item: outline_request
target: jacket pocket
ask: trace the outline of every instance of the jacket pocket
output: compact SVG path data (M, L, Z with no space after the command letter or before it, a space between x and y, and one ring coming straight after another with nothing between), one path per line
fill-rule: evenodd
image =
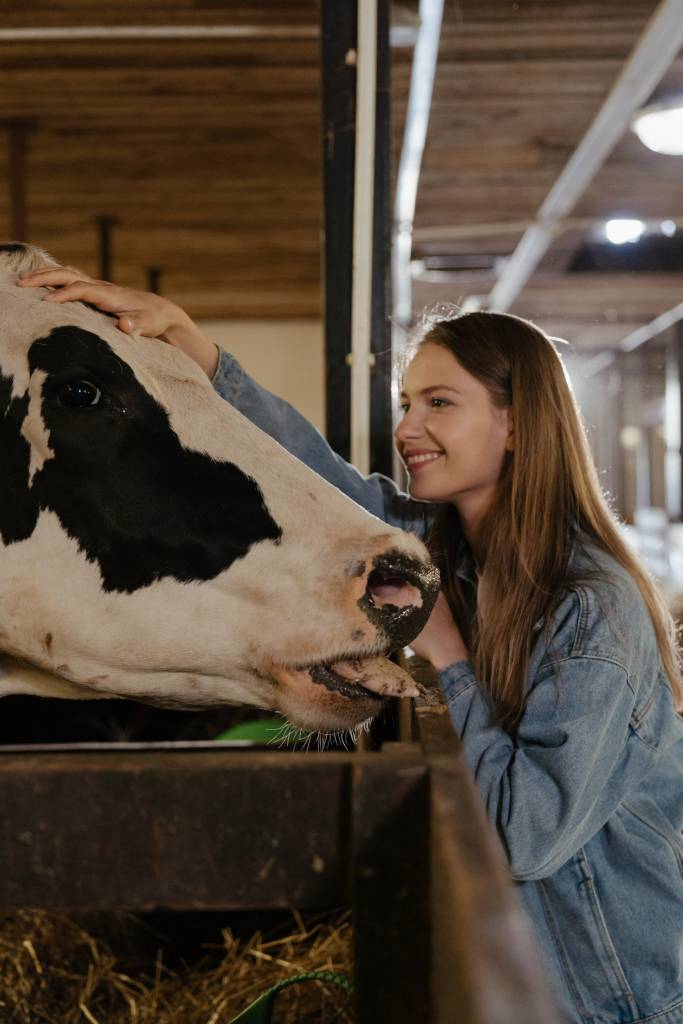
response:
M584 848L581 848L559 873L538 882L547 923L553 935L567 985L572 994L579 1018L586 1023L610 1021L635 1022L642 1016L607 926L591 869Z
M627 801L622 801L621 807L637 822L641 830L645 829L656 835L669 849L680 874L683 879L683 835L677 832L669 820L652 801L645 799L631 799Z

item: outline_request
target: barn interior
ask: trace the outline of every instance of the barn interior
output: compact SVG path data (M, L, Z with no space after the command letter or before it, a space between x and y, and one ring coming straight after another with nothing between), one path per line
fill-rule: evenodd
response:
M681 506L681 295L683 248L681 8L675 0L599 0L577 4L495 0L388 4L380 29L375 218L380 208L383 297L370 377L373 436L367 468L397 473L390 451L395 410L388 400L392 362L421 314L443 303L519 313L557 338L585 419L600 478L614 508L677 608L683 585ZM38 0L30 6L7 5L0 30L0 120L5 187L0 190L2 234L40 244L64 263L131 287L157 291L181 305L262 384L292 402L349 459L351 418L348 321L340 321L335 303L346 286L353 180L353 118L338 62L354 73L354 51L343 49L344 33L356 28L344 6L299 0L253 4L215 0L162 0L142 5L133 0ZM638 112L668 108L674 119L650 149L635 130ZM54 718L30 715L35 741L52 734ZM7 707L2 726L5 743L19 728ZM196 717L167 729L196 738ZM168 718L148 712L166 738Z
M676 615L683 604L683 475L681 470L683 266L683 4L672 0L380 0L375 157L363 181L367 193L374 172L375 232L362 271L373 276L374 331L365 390L372 402L360 466L401 477L392 453L392 367L423 313L441 304L506 311L529 318L557 339L582 411L603 487L628 536L657 576ZM349 358L355 110L348 83L356 71L356 4L319 0L37 0L4 4L0 29L0 219L2 237L30 241L90 275L163 294L184 308L259 381L302 411L346 458L355 457ZM323 768L311 751L313 773L294 799L279 775L269 779L265 798L246 772L233 807L222 765L201 789L195 767L154 780L135 749L120 769L101 762L102 790L85 758L106 748L172 747L197 749L254 718L253 710L185 713L118 701L103 715L101 703L3 698L0 741L9 769L2 777L9 825L24 844L4 873L23 872L31 839L24 818L33 813L47 851L26 883L33 905L49 905L53 847L62 859L67 905L133 905L172 908L159 927L196 951L201 941L178 908L216 911L205 937L215 938L226 886L234 886L252 928L255 894L238 886L260 867L276 918L296 883L301 906L349 905L349 825L334 802L352 791L335 744ZM464 825L470 806L395 791L392 773L362 776L351 835L375 832L382 803L392 812L391 831L362 858L353 896L366 929L372 917L413 935L429 900L423 889L391 917L398 880L395 855L409 818L416 835L437 804L436 855L420 845L400 864L424 887L429 857L462 933L438 907L431 922L437 948L443 948L443 983L465 1024L494 1020L467 1004L472 983L446 958L471 934L481 990L495 995L490 972L527 950L506 900L497 904L498 868ZM423 1020L428 969L410 942L396 959L384 932L362 932L369 966L363 1020ZM159 845L171 851L158 880L146 881L137 861L117 874L114 857L130 843L146 864L146 817ZM200 851L216 850L225 809L234 811L239 855L227 872L217 853L205 889ZM527 996L513 965L509 1021L546 1024L554 1018ZM636 130L636 116L648 112L674 111L674 121L648 147ZM419 987L395 991L394 1013L372 1000L378 977L394 987L424 967ZM391 708L370 743L401 740L405 721ZM264 834L283 828L282 864L275 872ZM329 875L303 861L322 836ZM441 767L448 739L424 716ZM391 755L407 777L416 765L399 741ZM39 763L39 754L66 745L73 760ZM117 833L107 823L107 808L129 807ZM366 880L388 864L390 868L378 895ZM58 788L59 775L80 794L75 801ZM242 734L215 746L261 743ZM455 893L464 863L471 891ZM28 781L24 795L11 788L12 778ZM197 888L177 894L187 876ZM19 747L32 762L13 762ZM96 816L98 793L108 805Z
M384 202L394 255L394 298L386 311L401 335L439 303L510 310L568 343L561 348L585 417L601 479L614 507L675 600L683 585L681 542L680 363L681 208L680 125L669 130L669 153L647 148L632 127L638 109L675 103L683 94L683 63L675 40L677 7L639 0L626 3L548 4L488 1L439 5L393 4L383 59L387 104ZM6 10L0 37L5 74L0 85L6 188L0 192L0 219L7 237L29 240L94 276L160 292L182 306L262 384L290 401L348 457L348 397L334 395L349 342L325 329L324 234L339 230L325 200L349 169L324 167L331 111L323 108L324 43L318 3L249 4L179 1L144 5L129 1L96 5L63 0ZM173 723L173 712L141 715L157 737L205 735L195 715ZM30 715L35 742L54 736L54 714ZM376 429L389 441L392 410L384 403ZM3 739L9 742L19 726L7 707ZM81 721L65 739L96 738ZM392 473L385 446L371 468ZM140 731L112 722L109 739Z

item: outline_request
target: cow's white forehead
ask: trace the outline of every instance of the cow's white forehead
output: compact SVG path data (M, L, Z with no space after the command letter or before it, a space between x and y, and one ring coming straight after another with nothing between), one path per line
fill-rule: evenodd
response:
M28 353L34 341L46 337L57 327L73 326L94 334L107 343L114 353L130 366L140 382L149 392L156 393L155 382L165 379L181 381L193 380L206 384L206 379L199 368L185 356L163 343L134 335L130 337L117 329L112 318L79 302L60 304L46 303L41 301L48 290L39 288L21 288L16 285L17 275L22 269L7 269L4 254L0 251L0 329L2 340L0 348L0 373L13 379L12 393L14 398L25 394L29 381Z

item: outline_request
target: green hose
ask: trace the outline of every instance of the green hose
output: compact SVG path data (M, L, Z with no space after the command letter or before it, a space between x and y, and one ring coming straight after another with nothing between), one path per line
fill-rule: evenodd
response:
M347 992L351 992L353 987L350 981L346 976L329 971L313 971L299 974L286 979L274 985L259 997L236 1017L231 1020L228 1024L271 1024L272 1014L275 1000L280 992L285 988L295 983L309 981L319 981L333 983Z

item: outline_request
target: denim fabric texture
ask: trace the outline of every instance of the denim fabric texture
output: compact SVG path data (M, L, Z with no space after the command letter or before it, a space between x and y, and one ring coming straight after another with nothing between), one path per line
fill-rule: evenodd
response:
M562 594L553 614L538 622L528 677L528 702L514 738L495 724L488 701L468 661L456 663L440 673L441 687L490 820L507 854L510 870L531 917L559 1001L568 1019L579 1024L683 1024L683 720L675 711L647 610L631 577L608 556L579 538L573 546L570 568L592 576ZM288 404L259 387L227 353L222 353L213 383L217 392L297 457L379 518L424 536L432 506L412 500L382 475L365 478L330 449L322 435ZM476 602L476 575L467 544L461 539L457 572L474 608Z

